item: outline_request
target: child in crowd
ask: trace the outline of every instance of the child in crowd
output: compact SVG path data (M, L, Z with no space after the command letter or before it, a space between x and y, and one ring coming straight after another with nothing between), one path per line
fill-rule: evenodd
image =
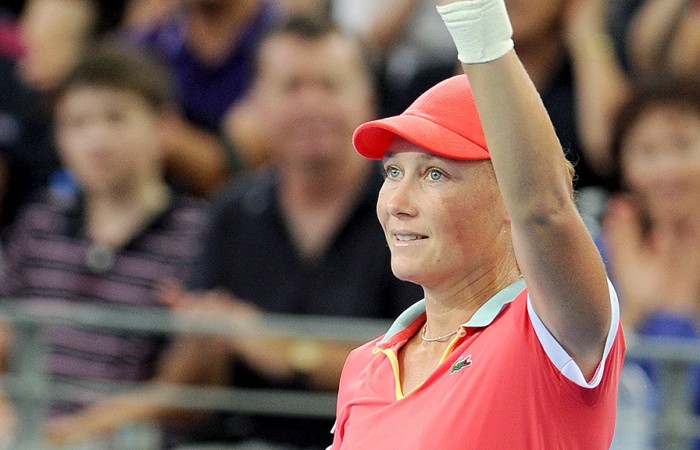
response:
M184 277L197 250L197 235L205 220L202 204L189 198L175 195L164 181L162 148L160 140L163 114L171 103L170 85L164 70L143 55L114 47L101 47L88 53L58 89L54 110L56 142L63 164L75 177L81 190L77 199L68 200L49 196L26 208L20 215L6 246L2 295L42 309L58 310L89 305L115 309L123 307L151 309L162 307L153 291L163 279ZM174 364L189 355L191 340L183 339L172 345L162 334L61 325L42 329L48 348L47 370L52 380L82 389L83 394L73 401L51 401L47 434L54 442L68 442L77 437L101 433L150 415L156 407L147 402L127 402L123 396L116 398L83 387L88 383L160 381L173 383L198 379L199 374L184 372L208 365ZM206 349L198 349L197 358L206 357ZM11 356L8 348L2 356Z

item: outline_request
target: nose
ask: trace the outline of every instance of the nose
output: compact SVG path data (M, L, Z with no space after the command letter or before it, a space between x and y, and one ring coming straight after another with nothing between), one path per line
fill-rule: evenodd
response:
M415 206L414 197L415 193L412 184L410 180L405 178L398 181L392 181L390 185L385 184L384 189L386 190L385 195L386 209L389 214L395 217L412 217L417 214L417 210Z
M306 108L321 108L329 106L329 92L327 87L320 82L308 82L299 88L297 95L301 107Z

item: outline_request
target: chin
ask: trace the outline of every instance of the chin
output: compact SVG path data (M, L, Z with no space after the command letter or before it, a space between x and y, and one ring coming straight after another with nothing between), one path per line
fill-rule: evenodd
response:
M392 271L395 276L399 279L405 281L411 282L416 284L420 284L420 271L417 270L406 265L398 264L392 262Z

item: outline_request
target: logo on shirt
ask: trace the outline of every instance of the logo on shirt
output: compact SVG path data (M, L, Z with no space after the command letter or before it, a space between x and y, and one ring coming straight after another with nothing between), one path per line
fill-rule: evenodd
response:
M471 355L467 355L467 356L457 359L453 365L450 371L451 375L467 367L471 366L472 362L472 358Z

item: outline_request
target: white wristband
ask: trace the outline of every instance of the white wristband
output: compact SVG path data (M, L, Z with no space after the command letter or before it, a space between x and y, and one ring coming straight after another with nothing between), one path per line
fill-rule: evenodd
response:
M459 60L467 64L488 62L501 57L513 48L512 28L505 5L504 0L466 0L436 7L446 25L457 47Z

